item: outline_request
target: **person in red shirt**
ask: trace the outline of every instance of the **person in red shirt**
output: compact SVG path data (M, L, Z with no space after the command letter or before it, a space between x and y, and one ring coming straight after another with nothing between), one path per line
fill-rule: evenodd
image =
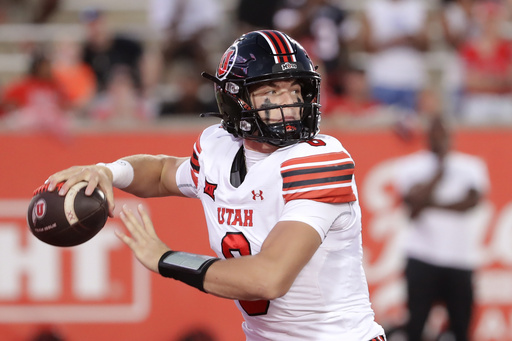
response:
M491 1L484 1L474 6L474 14L480 29L480 34L460 47L460 55L463 61L464 79L464 91L461 111L463 122L470 124L479 124L512 123L512 43L500 33L506 12L498 3Z
M91 67L81 60L81 48L80 43L68 36L63 36L55 41L53 48L52 61L52 70L53 76L69 100L73 112L78 115L85 115L87 107L94 97L96 93L96 77Z
M52 75L51 68L51 62L46 55L40 52L35 52L32 57L31 63L27 74L15 82L6 85L3 91L1 104L4 112L3 116L7 127L10 129L28 131L49 131L57 134L61 136L66 133L69 127L70 119L67 111L69 103L65 95Z
M330 96L326 106L322 112L328 115L338 115L363 118L363 117L367 117L379 112L382 108L376 100L371 95L365 71L361 68L353 67L346 72L344 79L345 94L341 96Z

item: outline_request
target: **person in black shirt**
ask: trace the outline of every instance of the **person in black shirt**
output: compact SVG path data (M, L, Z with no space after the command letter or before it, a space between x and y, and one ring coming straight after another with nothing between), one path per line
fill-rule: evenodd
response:
M86 26L86 39L83 46L83 58L84 62L91 66L97 78L97 92L99 93L105 90L111 77L112 72L119 66L128 69L137 88L141 87L140 63L143 55L143 47L141 43L134 38L124 35L112 32L109 30L105 15L103 12L97 9L88 9L81 14L81 18Z

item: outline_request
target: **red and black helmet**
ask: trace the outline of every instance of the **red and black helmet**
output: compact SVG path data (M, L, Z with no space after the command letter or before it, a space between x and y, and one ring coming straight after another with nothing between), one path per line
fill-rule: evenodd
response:
M204 77L214 81L216 98L222 120L223 127L229 132L235 136L267 143L280 147L311 139L319 132L320 108L319 99L321 78L304 48L297 42L282 32L271 30L261 30L245 34L236 40L226 51L222 57L215 76L203 73ZM285 121L284 114L282 122L274 124L265 124L258 113L258 109L253 107L250 100L248 88L253 85L274 80L296 80L301 86L303 99L302 103L266 107L265 110L277 108L283 113L283 108L292 106L301 108L301 118L297 121Z

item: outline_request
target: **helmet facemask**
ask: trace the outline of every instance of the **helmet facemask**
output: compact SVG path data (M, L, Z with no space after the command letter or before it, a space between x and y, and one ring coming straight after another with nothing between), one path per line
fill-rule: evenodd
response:
M240 131L243 138L271 144L280 147L286 146L311 139L315 136L318 130L318 123L319 105L316 101L312 101L310 92L305 91L304 85L300 83L304 100L298 100L297 102L288 104L271 104L263 105L258 108L249 100L244 101L249 103L250 109L245 109L241 111L239 126ZM295 119L290 119L290 115L285 115L285 110L296 110ZM271 112L273 112L273 121L270 120ZM251 95L247 94L243 97L247 98ZM280 118L275 116L279 113Z

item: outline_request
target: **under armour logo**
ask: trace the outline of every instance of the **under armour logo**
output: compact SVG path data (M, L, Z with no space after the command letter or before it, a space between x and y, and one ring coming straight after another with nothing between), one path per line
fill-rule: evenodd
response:
M258 197L261 200L265 199L264 198L262 194L264 193L260 190L259 189L258 194L256 191L252 190L253 198L253 200L257 200Z

